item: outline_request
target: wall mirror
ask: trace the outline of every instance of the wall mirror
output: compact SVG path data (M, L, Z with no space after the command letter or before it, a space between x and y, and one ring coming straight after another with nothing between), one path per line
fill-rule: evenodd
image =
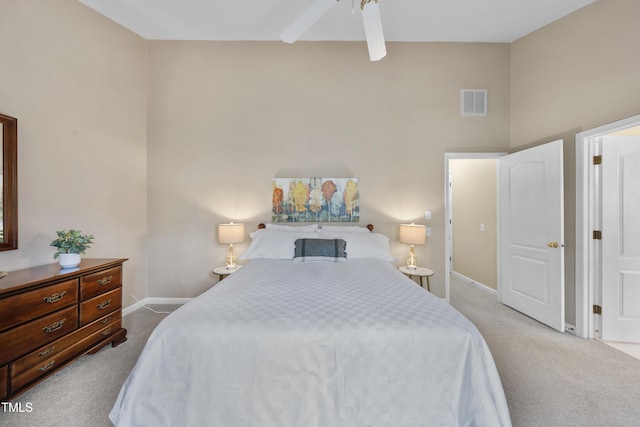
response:
M17 119L12 117L0 114L0 140L2 143L2 150L0 151L2 168L0 178L0 186L2 193L0 197L0 251L17 249L18 245L17 210L17 201L18 197L17 190Z

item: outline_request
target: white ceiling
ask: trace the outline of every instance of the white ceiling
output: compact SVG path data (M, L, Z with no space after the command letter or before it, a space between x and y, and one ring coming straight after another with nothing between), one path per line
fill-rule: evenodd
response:
M311 5L316 0L78 0L143 37L152 40L184 40L259 41L280 40L280 34L288 25ZM379 0L385 39L391 41L511 42L566 15L591 3L596 0ZM358 0L337 0L337 4L300 39L308 40L357 41L365 39ZM355 9L352 15L352 3Z

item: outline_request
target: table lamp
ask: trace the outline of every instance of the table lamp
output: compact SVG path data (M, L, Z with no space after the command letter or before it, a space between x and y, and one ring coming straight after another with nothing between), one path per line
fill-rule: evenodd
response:
M411 223L413 224L400 224L400 235L399 239L401 243L410 244L409 256L407 260L407 269L416 269L416 257L414 249L415 244L421 245L425 243L425 235L426 227L423 225L418 225Z
M226 265L227 269L231 270L236 268L236 257L233 245L235 243L240 243L244 241L245 237L245 227L243 223L235 223L231 222L227 224L218 224L218 239L220 244L229 244L229 249L226 258Z

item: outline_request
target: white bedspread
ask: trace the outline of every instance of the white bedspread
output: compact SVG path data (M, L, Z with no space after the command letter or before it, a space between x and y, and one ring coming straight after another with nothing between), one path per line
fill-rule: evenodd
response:
M312 263L259 259L250 261L246 266L164 319L150 337L136 365L127 379L110 414L110 419L118 426L250 426L254 427L353 426L507 426L511 424L503 389L492 357L485 342L473 324L448 304L422 289L387 262L373 259L357 259L342 263Z

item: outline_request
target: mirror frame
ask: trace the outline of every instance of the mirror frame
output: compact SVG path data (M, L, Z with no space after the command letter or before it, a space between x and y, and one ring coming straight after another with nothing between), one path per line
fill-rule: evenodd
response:
M3 207L3 238L0 242L0 251L13 250L18 248L18 203L17 168L17 119L12 117L0 114L0 123L2 123L2 165L3 183L2 187Z

